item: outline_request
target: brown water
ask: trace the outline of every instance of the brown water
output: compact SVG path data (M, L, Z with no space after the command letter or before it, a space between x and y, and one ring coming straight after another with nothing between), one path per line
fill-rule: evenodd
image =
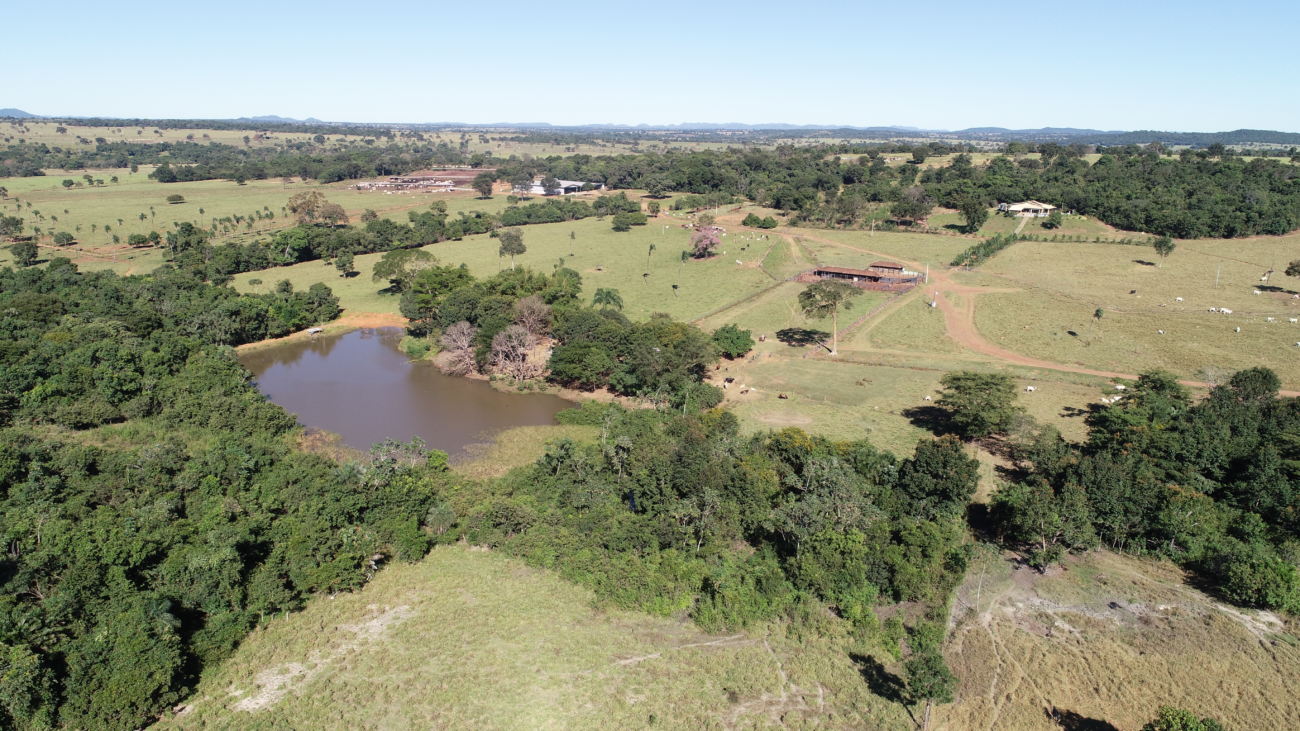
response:
M495 432L512 426L553 424L555 412L572 406L572 402L547 394L514 394L497 391L485 382L444 375L428 361L412 362L397 346L404 333L398 328L360 329L334 336L321 336L258 350L241 356L241 361L255 375L259 387L273 402L296 414L301 424L339 434L348 446L365 450L376 442L389 438L406 441L418 435L432 448L443 450L454 456L464 456L466 446L490 440Z

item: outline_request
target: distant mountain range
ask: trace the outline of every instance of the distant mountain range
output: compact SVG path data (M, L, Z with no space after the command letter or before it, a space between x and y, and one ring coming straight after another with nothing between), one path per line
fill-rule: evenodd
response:
M868 139L910 138L997 142L1049 142L1112 145L1160 143L1175 145L1204 146L1217 143L1229 145L1300 145L1300 133L1269 130L1240 129L1226 132L1178 132L1147 130L1131 131L1060 127L1017 129L990 126L951 130L927 129L902 125L880 126L859 126L771 123L728 123L690 122L668 125L622 124L557 125L544 122L505 122L482 124L454 122L376 124L372 123L328 122L312 117L301 120L273 114L220 120L191 120L197 123L212 121L266 125L326 125L348 127L464 128L523 129L552 130L558 132L698 132L777 133L785 131L807 136L817 133L829 137ZM45 117L14 108L0 108L0 118L23 119L66 119L72 122L76 117Z

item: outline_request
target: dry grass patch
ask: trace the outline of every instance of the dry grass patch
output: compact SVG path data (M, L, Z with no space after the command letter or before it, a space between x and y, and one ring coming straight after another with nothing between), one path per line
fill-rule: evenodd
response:
M501 555L462 547L442 547L418 564L389 566L362 592L315 600L301 613L274 620L248 638L233 657L208 673L182 711L159 725L174 728L464 728L487 729L812 727L907 728L907 716L900 707L872 696L847 655L817 641L795 642L775 627L749 633L707 635L686 622L595 608L589 592Z

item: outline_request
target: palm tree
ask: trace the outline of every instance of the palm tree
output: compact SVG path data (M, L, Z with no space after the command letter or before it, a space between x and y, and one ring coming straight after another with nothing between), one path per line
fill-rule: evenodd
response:
M605 309L610 309L623 310L624 304L622 299L617 289L609 288L598 288L593 295L593 306L599 306Z
M851 298L862 295L862 290L844 282L834 281L824 281L812 284L798 294L798 302L806 317L814 319L823 319L828 316L832 318L832 344L829 350L832 356L837 355L837 318L839 309L849 309L851 305Z

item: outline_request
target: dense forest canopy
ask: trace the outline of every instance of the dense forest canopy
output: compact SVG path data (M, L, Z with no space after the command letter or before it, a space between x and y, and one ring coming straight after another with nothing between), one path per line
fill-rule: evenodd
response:
M240 295L173 270L132 277L80 272L66 260L54 259L46 268L0 269L0 531L8 548L0 569L0 726L137 729L191 688L203 666L228 654L248 630L269 614L299 607L309 594L360 587L375 560L420 557L433 540L419 527L431 504L437 467L414 474L409 466L425 460L422 450L389 448L391 457L348 469L293 449L284 436L296 426L293 417L264 399L226 345L247 342L336 317L337 301L326 287L299 294L284 286L270 295Z

